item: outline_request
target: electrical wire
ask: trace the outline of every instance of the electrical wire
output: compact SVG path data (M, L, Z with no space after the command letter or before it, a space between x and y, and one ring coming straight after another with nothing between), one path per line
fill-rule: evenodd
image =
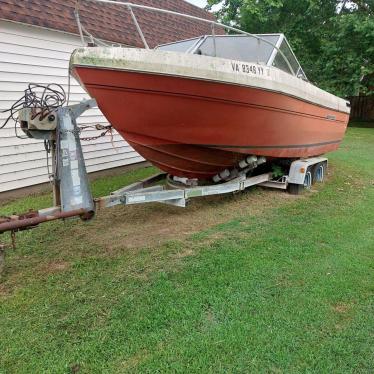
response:
M15 124L15 133L17 137L21 137L17 133L17 129L18 117L16 116L19 111L24 108L30 108L33 110L31 118L34 119L39 116L39 119L42 120L58 108L64 105L66 101L66 93L62 86L58 84L50 84L46 85L30 83L25 91L23 96L19 99L8 109L0 111L3 113L10 113L3 124L0 124L0 129L4 128L12 119Z

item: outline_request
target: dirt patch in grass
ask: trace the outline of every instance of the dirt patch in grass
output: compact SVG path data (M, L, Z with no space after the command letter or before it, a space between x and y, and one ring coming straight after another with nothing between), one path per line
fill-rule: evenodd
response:
M183 258L193 256L195 255L195 251L189 248L185 249L177 253L175 257L178 258Z
M10 292L9 288L4 285L6 284L0 283L0 297L5 297L9 295L10 293ZM1 277L0 280L1 282Z
M55 273L67 270L70 266L70 263L65 261L61 261L55 261L44 264L40 267L40 272L48 274Z
M335 330L340 331L346 329L350 324L352 320L352 313L351 313L353 305L352 304L342 303L338 303L331 306L332 311L333 311L336 316L338 321L335 325Z
M351 309L351 305L343 303L340 303L333 305L332 308L334 311L335 312L339 314L345 314Z
M268 209L276 208L285 200L292 200L296 198L281 191L275 191L258 189L234 195L208 197L192 200L188 208L181 208L159 204L140 205L136 206L120 207L99 211L95 220L88 226L80 226L81 234L81 240L100 246L110 253L119 249L129 249L159 246L171 239L178 240L214 226L242 216L256 216Z
M143 362L149 357L149 353L145 350L141 350L126 360L122 361L120 364L121 371L126 371L127 373L130 369L132 370L136 369L137 366Z
M71 366L70 369L70 373L74 374L79 372L81 368L79 364L75 364Z
M63 272L69 269L71 265L69 262L62 260L53 260L47 259L43 261L36 256L21 256L17 258L18 263L14 265L15 260L7 267L0 278L0 298L12 295L19 284L25 284L31 276L33 280L38 277L43 278L50 275Z

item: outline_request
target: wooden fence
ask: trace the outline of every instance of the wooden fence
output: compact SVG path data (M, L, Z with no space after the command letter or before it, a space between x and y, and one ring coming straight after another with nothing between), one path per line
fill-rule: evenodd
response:
M355 120L370 121L374 121L374 96L355 96L349 98L351 105L351 113L350 115L351 119Z

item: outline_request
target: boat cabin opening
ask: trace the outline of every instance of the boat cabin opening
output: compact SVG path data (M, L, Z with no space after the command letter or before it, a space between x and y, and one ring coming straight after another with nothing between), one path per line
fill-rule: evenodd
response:
M284 34L257 34L252 36L248 35L206 35L191 39L178 41L157 46L155 49L161 50L203 55L256 63L276 67L288 73L303 79L307 80L306 76L290 46Z

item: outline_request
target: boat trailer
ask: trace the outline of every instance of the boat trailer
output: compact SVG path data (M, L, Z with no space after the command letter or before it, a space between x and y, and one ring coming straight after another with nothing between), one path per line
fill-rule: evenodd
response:
M78 104L60 107L46 113L41 109L25 107L19 110L18 119L21 128L28 137L36 139L42 139L47 144L51 154L52 166L51 180L53 188L54 206L46 209L37 210L5 217L0 217L0 234L11 232L11 245L0 244L0 273L4 265L5 249L15 246L15 232L34 228L42 223L60 219L79 218L83 220L89 220L94 217L96 210L121 205L128 205L155 202L173 205L179 207L186 207L191 198L239 192L255 185L286 190L296 195L304 189L310 188L313 182L323 182L327 167L327 157L317 157L290 161L288 173L277 177L271 171L253 176L253 171L260 165L266 162L265 157L248 156L240 162L237 169L231 170L225 170L213 178L212 184L198 185L198 181L168 176L166 173L161 173L112 192L109 196L93 198L90 188L80 140L80 130L77 124L77 118L85 111L96 106L96 100L85 100Z

